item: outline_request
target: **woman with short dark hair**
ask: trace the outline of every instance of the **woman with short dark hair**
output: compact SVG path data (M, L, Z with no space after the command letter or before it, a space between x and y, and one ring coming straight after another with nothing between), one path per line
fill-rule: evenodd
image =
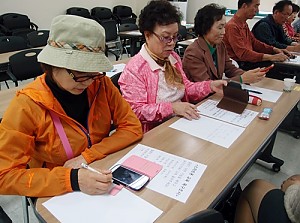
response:
M188 119L198 119L199 115L195 105L188 102L197 102L214 92L218 92L222 93L222 86L227 83L221 80L215 81L207 81L196 83L189 82L182 69L181 59L174 51L175 44L178 39L178 32L180 20L180 14L176 7L170 4L170 2L163 0L155 0L149 2L147 6L142 10L139 19L139 24L140 30L145 37L146 42L142 47L139 53L129 61L120 77L119 82L123 96L129 103L143 125L144 132L148 131L166 120L176 115L182 116Z
M195 32L198 37L192 44L188 46L184 54L183 61L183 68L188 78L193 82L209 80L217 80L223 78L223 72L227 77L242 83L252 83L260 81L265 76L265 72L262 72L259 68L245 72L242 70L234 66L228 55L225 45L222 41L225 34L225 26L226 22L225 13L225 8L215 4L209 4L198 10L194 23L195 23Z

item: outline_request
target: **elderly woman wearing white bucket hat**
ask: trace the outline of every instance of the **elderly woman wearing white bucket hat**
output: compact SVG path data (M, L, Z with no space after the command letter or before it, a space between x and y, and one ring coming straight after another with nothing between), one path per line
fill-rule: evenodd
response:
M141 124L126 101L122 98L118 90L104 73L112 69L112 65L104 55L105 45L105 32L102 26L92 20L70 15L62 15L53 19L50 30L48 44L38 56L38 61L42 63L45 73L16 94L3 118L0 128L0 186L0 194L14 194L38 197L57 195L73 191L81 191L88 194L102 194L107 192L111 185L112 177L110 170L99 170L102 174L79 168L81 163L91 163L124 148L142 137ZM111 122L116 126L116 131L109 137Z

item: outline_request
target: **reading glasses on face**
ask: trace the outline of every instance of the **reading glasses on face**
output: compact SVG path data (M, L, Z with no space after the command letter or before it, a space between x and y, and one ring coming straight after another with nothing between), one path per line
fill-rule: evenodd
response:
M181 37L180 34L178 34L175 36L171 37L167 37L161 36L154 32L152 32L160 41L166 44L168 44L172 42L172 40L175 44Z
M66 70L71 77L72 77L75 82L83 82L88 80L91 79L93 80L100 79L106 75L106 73L104 72L102 73L98 72L94 74L87 75L77 76L73 73L75 73L75 71L71 71L70 69L66 69Z

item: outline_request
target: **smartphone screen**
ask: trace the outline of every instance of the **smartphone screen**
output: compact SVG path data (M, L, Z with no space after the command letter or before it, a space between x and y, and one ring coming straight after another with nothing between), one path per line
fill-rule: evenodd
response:
M115 167L112 170L113 179L119 183L129 187L132 189L137 190L141 189L149 180L149 177L135 171L123 166L120 165Z

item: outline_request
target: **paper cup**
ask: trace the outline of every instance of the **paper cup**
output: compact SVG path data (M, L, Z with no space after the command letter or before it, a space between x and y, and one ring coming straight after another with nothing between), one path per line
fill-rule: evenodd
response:
M283 91L287 92L291 92L291 91L293 88L295 84L296 80L291 78L284 78L284 86Z

